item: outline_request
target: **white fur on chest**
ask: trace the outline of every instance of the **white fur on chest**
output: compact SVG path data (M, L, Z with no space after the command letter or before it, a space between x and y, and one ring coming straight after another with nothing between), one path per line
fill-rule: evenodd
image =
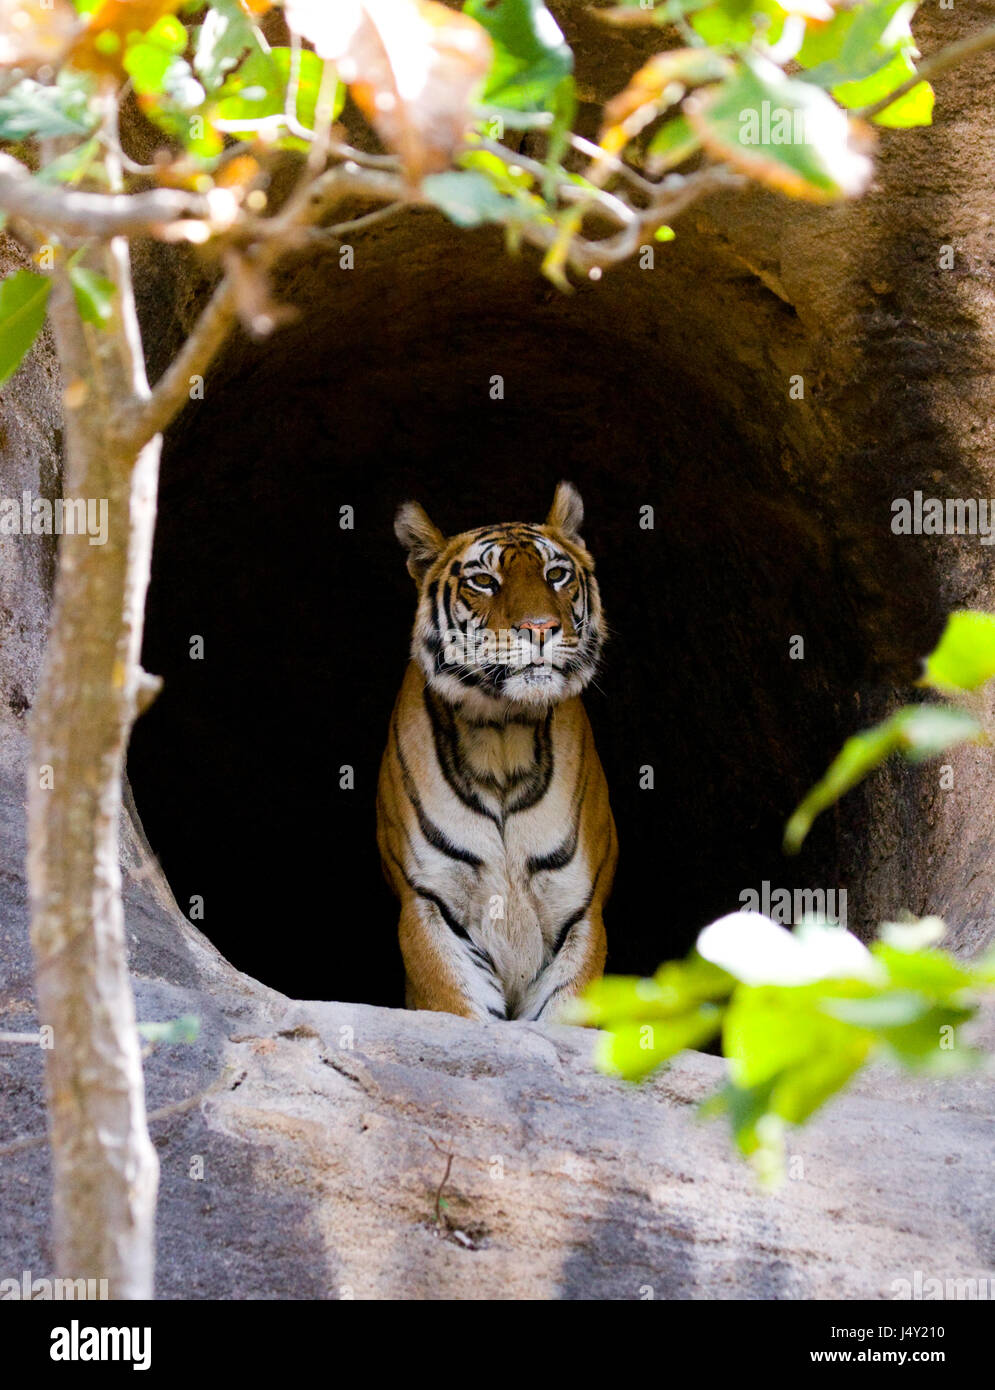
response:
M529 983L546 964L563 923L586 901L591 872L580 843L568 864L551 870L536 866L557 853L576 836L579 755L553 717L548 735L551 772L547 786L535 805L508 812L522 777L532 775L536 766L537 734L533 725L480 726L463 733L463 750L467 767L472 770L480 802L490 816L471 810L451 788L436 765L426 791L426 812L462 850L480 861L478 866L459 861L429 845L419 847L421 878L456 909L461 922L477 945L489 954L513 1007Z

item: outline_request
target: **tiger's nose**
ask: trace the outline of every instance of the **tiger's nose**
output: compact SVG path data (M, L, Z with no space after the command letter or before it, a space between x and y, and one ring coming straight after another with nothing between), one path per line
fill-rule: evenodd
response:
M527 618L520 621L516 626L519 631L526 630L542 633L550 633L559 629L559 622L553 617L543 617L541 618Z

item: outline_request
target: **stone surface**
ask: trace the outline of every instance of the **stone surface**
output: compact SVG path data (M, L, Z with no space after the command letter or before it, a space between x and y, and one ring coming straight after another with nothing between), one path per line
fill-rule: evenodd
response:
M871 1072L790 1145L798 1176L775 1197L760 1194L747 1167L733 1155L724 1126L697 1120L694 1107L721 1082L721 1059L691 1053L638 1089L599 1075L590 1062L595 1036L583 1030L524 1024L474 1024L451 1017L345 1004L291 1001L238 974L150 893L134 840L126 891L139 1017L149 1019L198 1013L202 1027L196 1044L155 1048L146 1064L152 1130L161 1162L157 1290L164 1298L631 1299L743 1299L893 1298L895 1279L985 1277L995 1264L995 1221L990 1202L995 1104L990 1075L981 1073L938 1085ZM22 1141L43 1131L37 1052L6 1048L0 1090L0 1274L48 1270L46 1149ZM14 833L5 835L1 870L0 1028L30 1029L33 1021ZM441 1229L434 1217L448 1151L454 1154Z

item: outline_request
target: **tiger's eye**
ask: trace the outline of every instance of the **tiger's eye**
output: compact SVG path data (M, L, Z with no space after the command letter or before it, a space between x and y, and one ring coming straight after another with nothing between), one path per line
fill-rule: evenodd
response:
M556 566L547 572L546 577L548 581L556 583L567 576L568 572L563 566Z

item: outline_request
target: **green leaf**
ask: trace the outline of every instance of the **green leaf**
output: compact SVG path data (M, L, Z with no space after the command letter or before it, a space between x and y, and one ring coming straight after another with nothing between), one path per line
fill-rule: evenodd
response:
M97 115L89 104L87 91L83 84L43 85L26 78L0 98L0 139L14 141L30 138L45 138L88 134L97 124Z
M817 986L740 986L735 993L726 1014L723 1030L723 1049L730 1062L731 1078L737 1086L751 1087L775 1077L791 1068L807 1066L816 1058L836 1054L849 1057L857 1029L826 1014L823 1001L831 996L832 987L821 981ZM855 997L860 986L842 981L836 988L841 997ZM873 1040L860 1038L860 1042L869 1044Z
M861 781L895 751L900 751L911 761L916 762L939 753L952 745L978 737L981 731L976 721L964 711L949 706L926 704L904 707L882 723L849 738L821 780L813 786L792 815L785 829L784 848L787 854L797 853L805 839L815 818Z
M716 1036L722 1024L722 1009L713 1004L706 1004L692 1011L667 1019L619 1024L612 1031L600 1034L595 1054L595 1061L600 1070L633 1081L641 1080L675 1054L688 1048L698 1048Z
M467 0L462 9L489 33L494 46L494 60L480 100L485 104L525 111L552 110L557 90L573 70L573 54L546 5L539 0Z
M22 269L5 278L0 284L0 384L6 382L17 369L32 346L44 322L51 283L49 277Z
M743 1087L729 1083L701 1104L699 1112L704 1119L726 1114L730 1121L735 1141L741 1153L748 1157L760 1147L761 1141L758 1130L769 1110L770 1097L777 1079L772 1079L753 1087Z
M890 990L868 998L830 999L823 1001L821 1006L824 1012L845 1023L868 1029L890 1028L911 1023L920 1019L930 1008L929 1002L918 992L911 990Z
M828 201L858 194L869 184L872 168L869 158L853 145L848 119L830 97L811 83L785 76L775 64L753 55L744 55L741 68L733 77L684 104L691 125L710 154L764 184L791 195L817 201Z
M926 81L918 84L893 103L884 108L872 118L875 124L890 128L908 128L931 125L935 97L933 88Z
M528 191L534 182L533 174L519 167L511 166L497 155L487 150L472 150L462 156L459 161L462 168L479 172L486 176L498 191L510 195Z
M190 66L184 58L176 56L168 49L153 43L141 41L129 46L123 60L123 66L131 78L138 97L165 97L183 110L193 110L204 101L204 89L194 77Z
M249 18L237 0L210 0L209 8L195 38L194 68L209 93L215 91L222 83L227 73L234 69L249 50L259 47L256 31Z
M906 0L864 0L862 4L838 8L830 23L807 26L804 40L796 58L800 66L809 70L809 78L823 86L830 87L869 76L891 60L895 55L915 48L909 20L915 7Z
M944 691L975 690L995 675L995 615L973 610L960 610L951 614L938 645L926 660L925 674L920 683Z
M785 14L775 0L721 0L693 14L690 22L697 33L712 47L719 48L749 44L759 32L766 43L776 43L783 28Z
M958 961L945 952L937 950L915 951L904 950L884 942L877 942L871 948L872 953L886 968L891 984L900 989L916 989L922 996L941 1000L956 996L978 982L970 967L961 966Z
M445 172L428 176L422 180L422 190L450 221L461 227L473 227L489 222L504 222L517 205L512 199L500 193L486 174L476 170Z
M874 104L901 86L916 70L907 54L899 54L873 74L863 79L832 87L833 95L847 109L859 109ZM873 118L879 124L899 129L931 124L934 95L932 87L924 81L916 86Z
M194 1043L199 1035L200 1019L196 1015L184 1015L175 1019L161 1022L141 1022L137 1024L139 1035L149 1043Z
M829 1099L841 1091L866 1061L874 1044L871 1034L850 1029L846 1036L840 1035L831 1049L811 1053L801 1065L792 1068L778 1078L771 1094L770 1109L789 1124L802 1124Z
M965 1006L936 1004L914 1021L901 1025L881 1029L880 1035L889 1048L904 1065L919 1069L929 1070L939 1074L947 1074L964 1069L977 1061L977 1053L958 1040L957 1029L975 1015L975 1009Z
M701 141L692 129L686 117L679 115L665 122L653 136L646 150L646 164L649 172L653 174L662 173L682 163L700 149Z
M694 1012L701 1004L725 1001L737 982L727 972L692 951L685 961L666 962L652 978L607 975L591 984L571 1010L572 1020L609 1029L619 1022L671 1019Z
M229 76L218 93L220 99L214 115L226 121L258 121L284 112L291 67L292 51L287 47L275 47L267 53L260 50L252 51L236 72ZM297 96L297 117L302 126L313 130L317 102L323 69L323 61L309 50L301 50ZM340 81L336 87L331 115L333 120L340 114L346 98L346 87ZM245 138L253 138L250 131Z
M99 327L104 327L109 323L113 313L116 288L113 282L106 277L88 268L74 265L70 267L69 274L73 289L78 312L83 320Z

